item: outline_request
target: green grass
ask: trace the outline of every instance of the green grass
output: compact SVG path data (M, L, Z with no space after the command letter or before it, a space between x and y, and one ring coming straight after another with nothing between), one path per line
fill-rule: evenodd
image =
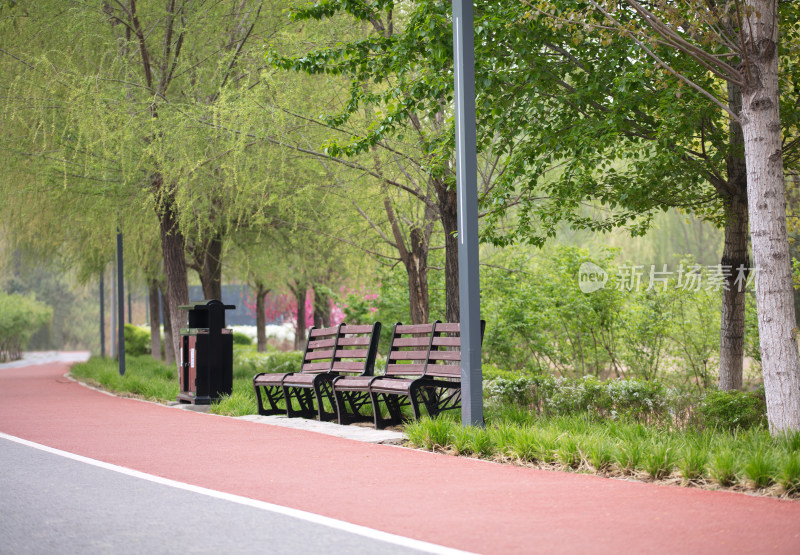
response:
M705 486L759 490L770 488L768 493L795 497L800 495L800 455L797 437L772 438L768 431L760 428L743 431L676 429L652 427L633 422L591 419L583 415L549 417L526 414L513 407L487 409L485 428L461 427L456 414L447 414L435 419L424 417L419 421L408 423L404 428L411 444L420 448L442 450L455 454L536 465L542 467L587 472L597 472L607 475L625 475L654 480L679 479L686 484Z
M154 359L150 355L136 356L128 355L126 359L126 372L124 376L120 376L118 370L118 362L112 359L92 358L87 362L74 365L71 370L71 374L78 379L86 380L112 391L140 396L150 401L165 402L175 400L179 390L177 368L173 366L168 366Z

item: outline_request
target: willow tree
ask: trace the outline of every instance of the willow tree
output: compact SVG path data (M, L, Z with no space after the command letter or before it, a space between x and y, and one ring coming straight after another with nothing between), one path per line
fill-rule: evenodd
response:
M178 315L177 306L188 302L186 267L187 238L194 257L202 259L201 275L210 274L204 281L218 287L222 238L267 202L271 161L281 160L273 145L223 130L226 124L245 116L244 132L256 125L262 130L275 122L247 120L257 98L263 98L271 83L262 75L261 44L285 22L274 14L283 6L262 1L141 3L133 0L93 5L75 2L16 2L11 16L2 13L3 59L7 95L3 116L26 127L25 141L11 151L20 158L38 157L35 170L59 175L63 191L85 200L84 210L89 213L102 212L101 204L92 204L93 194L113 188L119 206L133 202L156 213L171 314ZM177 317L170 323L175 336L181 323Z

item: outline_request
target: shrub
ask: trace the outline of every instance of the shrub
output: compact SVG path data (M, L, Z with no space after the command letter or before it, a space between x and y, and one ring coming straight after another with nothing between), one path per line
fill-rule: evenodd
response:
M528 406L532 404L534 388L536 385L534 380L526 376L512 378L506 378L502 377L491 379L485 382L483 391L485 396L492 400L498 401L503 403L521 406Z
M233 343L236 345L240 345L249 346L253 344L252 339L247 335L241 332L235 331L234 330L233 334Z
M297 351L260 353L243 346L235 346L233 356L234 378L246 378L250 379L256 374L264 372L289 372L298 371L302 360L302 353Z
M755 391L749 392L736 390L728 391L711 390L707 392L698 409L702 424L708 427L714 427L727 430L744 429L766 425L766 404L763 387Z
M670 411L675 395L659 382L635 379L602 381L593 376L588 376L578 379L526 375L514 377L499 377L487 381L484 387L485 394L493 404L507 404L531 408L543 414L554 416L587 413L594 416L615 418L622 417L645 422L657 423L671 418L676 411Z
M124 335L125 353L132 356L141 356L150 353L150 331L127 323L124 326Z
M606 382L605 388L612 416L624 416L639 420L647 421L667 414L670 401L668 392L659 381L648 381L637 379L629 379L627 380L613 380Z
M33 295L8 294L0 290L0 361L21 359L22 353L31 337L37 330L52 320L53 312L51 307L41 302L37 301Z

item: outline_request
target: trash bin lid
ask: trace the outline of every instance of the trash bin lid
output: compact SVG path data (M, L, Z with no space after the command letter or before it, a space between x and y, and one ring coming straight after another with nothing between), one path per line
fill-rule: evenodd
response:
M211 300L205 300L199 301L186 305L178 306L178 309L189 310L208 310L210 307L222 305L222 308L232 310L236 308L236 305L226 305L218 300L213 299Z

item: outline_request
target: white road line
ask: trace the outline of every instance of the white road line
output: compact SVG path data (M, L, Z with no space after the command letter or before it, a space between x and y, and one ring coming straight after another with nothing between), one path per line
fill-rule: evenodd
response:
M38 449L42 451L129 476L231 502L287 516L380 541L431 553L452 555L459 554L468 554L468 552L446 547L385 532L300 510L273 504L236 495L176 481L64 451L0 432L0 438Z

